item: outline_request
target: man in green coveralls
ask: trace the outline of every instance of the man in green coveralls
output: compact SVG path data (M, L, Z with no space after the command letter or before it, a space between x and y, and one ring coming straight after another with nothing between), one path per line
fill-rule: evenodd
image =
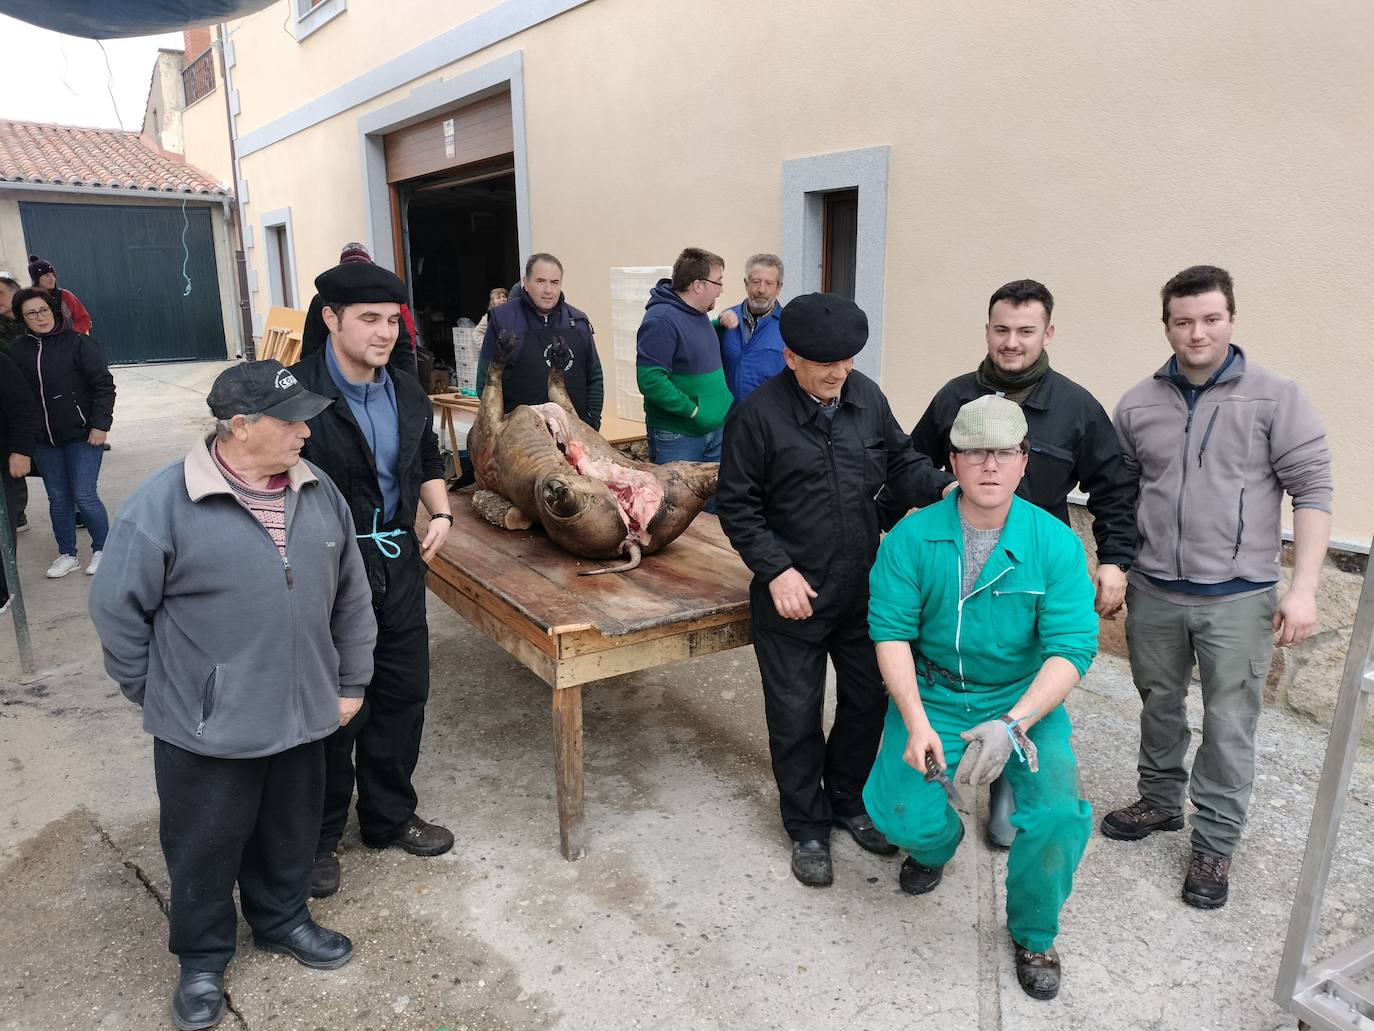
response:
M936 888L965 831L942 786L924 776L958 766L958 782L985 786L1005 771L1016 805L1006 884L1008 928L1013 940L1018 982L1034 999L1054 998L1062 972L1055 945L1059 917L1091 830L1090 805L1079 797L1077 768L1064 701L1096 655L1098 623L1083 548L1073 532L1055 517L1013 495L1027 465L1027 426L1019 405L990 394L962 406L951 429L950 465L959 487L941 502L905 517L882 542L870 579L869 625L890 699L882 746L862 796L873 822L891 842L908 851L898 882L911 895Z

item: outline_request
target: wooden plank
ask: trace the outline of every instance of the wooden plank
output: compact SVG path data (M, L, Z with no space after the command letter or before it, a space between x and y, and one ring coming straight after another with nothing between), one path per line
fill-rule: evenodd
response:
M504 628L488 634L505 648L507 638L511 635L519 636L535 649L551 659L557 659L557 638L533 625L518 611L457 571L450 568L430 567L427 579L437 594L454 608L456 599L440 592L434 580L484 611Z
M679 632L633 644L559 660L556 664L556 688L567 688L694 657L718 652L749 644L752 640L752 626L746 616L724 624L706 627L688 632Z
M607 637L592 629L576 632L561 633L557 636L559 660L564 660L601 651L633 645L670 635L695 631L749 619L747 610L742 612L725 612L695 620L662 626L630 634Z
M582 693L580 686L553 691L552 704L555 772L559 822L560 848L565 859L572 861L585 856L584 839L585 805Z
M519 634L511 632L511 625L494 615L464 593L431 573L427 578L427 586L442 600L547 684L553 686L557 681L556 659L551 655L543 652Z

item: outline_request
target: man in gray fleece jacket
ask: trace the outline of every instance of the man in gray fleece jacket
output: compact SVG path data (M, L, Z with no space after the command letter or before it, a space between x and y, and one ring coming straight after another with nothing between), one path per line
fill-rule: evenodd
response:
M1318 577L1329 539L1332 475L1325 429L1310 401L1293 381L1252 363L1231 340L1236 315L1232 280L1224 269L1197 265L1178 274L1162 289L1163 321L1174 355L1163 368L1125 394L1114 415L1124 461L1139 477L1138 550L1128 579L1126 633L1132 672L1142 702L1138 800L1102 819L1102 833L1119 840L1139 840L1154 831L1181 829L1185 784L1193 802L1192 859L1181 891L1186 904L1212 910L1227 902L1231 859L1240 839L1253 786L1255 734L1273 648L1298 643L1315 630ZM1195 662L1199 668L1204 709L1203 738L1189 775L1183 764L1190 738L1185 702ZM1282 496L1293 498L1294 564L1291 586L1278 598Z
M172 999L172 1021L181 1029L211 1027L224 1013L224 971L236 947L235 882L257 947L287 954L309 967L334 968L349 960L350 939L313 922L306 905L309 873L319 829L324 783L323 740L357 712L371 673L376 624L349 508L332 481L298 457L312 417L329 404L273 360L230 367L216 379L207 401L217 421L214 436L195 443L186 459L158 470L137 489L116 517L91 591L90 612L102 642L106 669L129 699L142 706L144 729L153 736L161 840L171 885L169 949L179 957L182 977Z

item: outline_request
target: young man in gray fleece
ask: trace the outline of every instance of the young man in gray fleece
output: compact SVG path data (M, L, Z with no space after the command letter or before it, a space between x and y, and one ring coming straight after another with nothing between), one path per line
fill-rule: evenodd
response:
M1182 891L1184 902L1201 909L1216 909L1226 903L1231 859L1240 839L1253 786L1256 728L1274 645L1292 645L1310 636L1315 626L1318 577L1329 539L1332 477L1324 425L1308 399L1293 381L1251 362L1231 340L1236 317L1232 279L1224 269L1195 265L1172 278L1162 289L1164 326L1174 355L1160 370L1125 393L1114 416L1125 465L1139 476L1138 551L1128 576L1126 634L1132 673L1142 701L1138 800L1102 819L1102 833L1119 840L1139 840L1156 831L1182 828L1185 784L1195 805L1191 860ZM1200 671L1204 709L1203 738L1190 775L1183 765L1190 738L1185 703L1195 661ZM1294 564L1291 586L1278 598L1281 507L1284 492L1293 498Z

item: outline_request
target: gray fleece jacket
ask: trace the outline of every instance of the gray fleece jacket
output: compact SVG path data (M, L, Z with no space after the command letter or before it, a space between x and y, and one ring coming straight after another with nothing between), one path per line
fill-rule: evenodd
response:
M1201 393L1191 411L1182 389L1172 380L1169 364L1125 393L1113 416L1125 465L1140 481L1137 509L1139 548L1132 570L1160 579L1209 584L1241 579L1262 583L1278 581L1282 498L1285 491L1292 497L1294 510L1307 507L1330 511L1332 492L1330 455L1323 423L1308 398L1292 380L1250 362L1239 348L1234 359L1213 385Z
M339 696L360 697L372 676L376 623L348 504L327 476L303 460L288 470L285 561L263 525L239 502L201 441L184 460L159 469L132 494L114 520L90 594L90 613L101 640L107 671L128 698L143 707L144 730L162 740L204 756L248 758L275 754L331 734L339 725Z

